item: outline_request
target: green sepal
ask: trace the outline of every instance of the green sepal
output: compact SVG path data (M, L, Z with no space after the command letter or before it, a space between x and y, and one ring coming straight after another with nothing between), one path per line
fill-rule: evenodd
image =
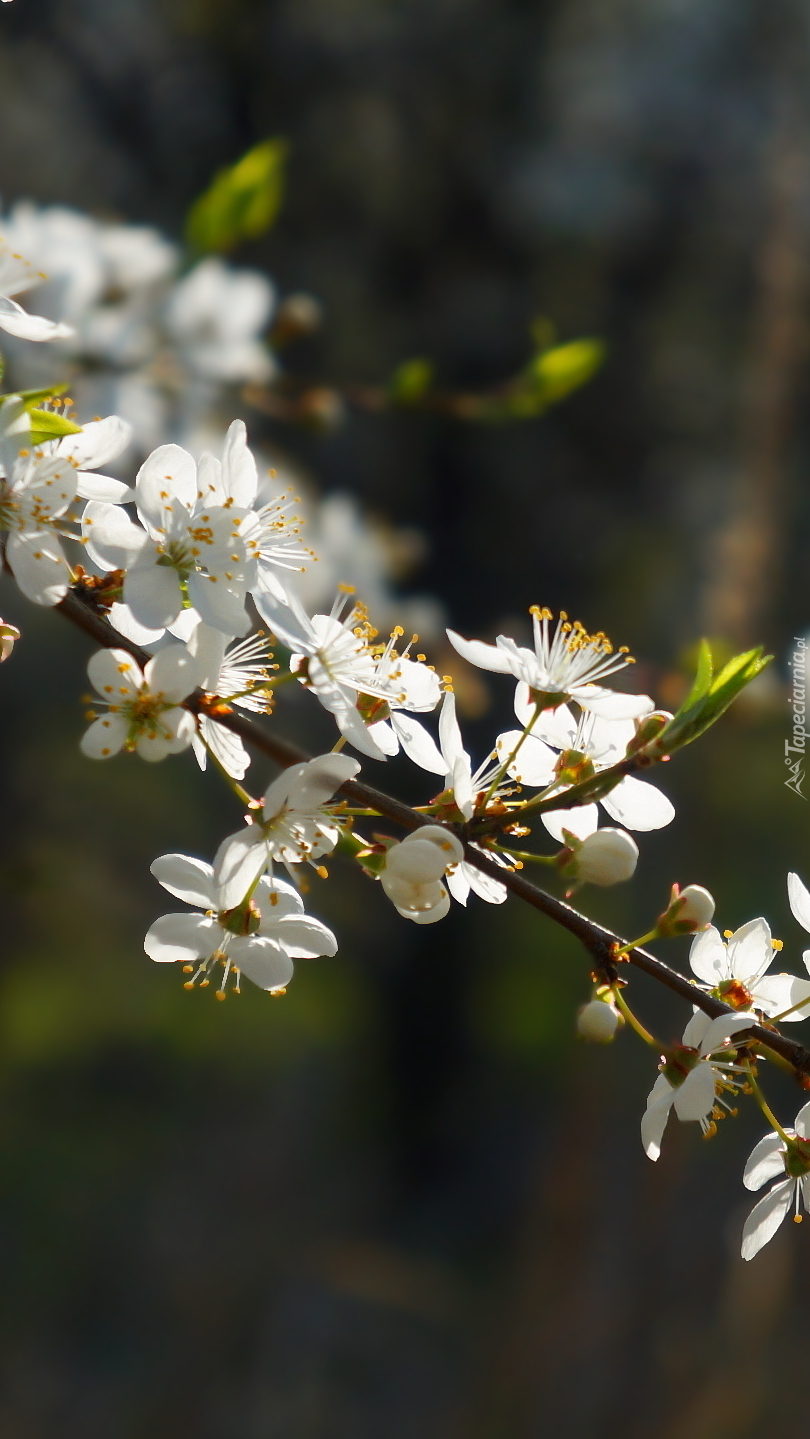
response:
M223 253L235 248L241 241L256 238L271 228L281 207L284 185L284 169L289 147L283 139L276 138L260 142L233 165L219 171L206 191L192 205L186 221L186 238L192 249L204 253Z

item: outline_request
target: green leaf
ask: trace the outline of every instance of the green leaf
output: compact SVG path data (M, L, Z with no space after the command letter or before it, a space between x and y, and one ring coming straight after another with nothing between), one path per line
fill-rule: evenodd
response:
M708 642L705 638L700 641L698 653L696 676L688 696L681 707L682 710L689 708L698 702L709 690L713 677L713 656Z
M36 408L29 411L31 426L31 445L35 446L66 435L77 434L81 432L82 427L73 423L62 416L51 411Z
M545 405L555 403L585 384L602 365L606 352L605 344L597 339L585 338L543 351L534 357L527 369L527 378L542 396Z
M657 758L669 754L691 742L713 725L743 690L763 671L773 657L764 654L761 646L742 653L731 659L717 676L713 676L713 663L710 647L704 639L700 646L696 678L690 693L670 722L650 744L646 752Z
M429 390L434 378L435 368L432 362L424 358L414 358L402 362L393 373L388 386L390 396L393 401L405 405L417 402Z
M232 166L219 171L209 187L192 205L187 219L186 232L188 242L195 250L205 253L227 252L244 240L255 238L271 228L279 212L283 196L285 163L289 147L284 140L276 138L260 142Z
M30 410L34 407L50 399L56 398L66 392L69 387L66 382L41 389L22 391L17 392L19 398L23 400L26 409Z

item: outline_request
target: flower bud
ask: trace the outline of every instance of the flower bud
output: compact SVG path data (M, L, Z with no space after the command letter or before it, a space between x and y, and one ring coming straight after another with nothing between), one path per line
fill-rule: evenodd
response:
M385 873L407 882L415 884L425 884L439 880L445 872L447 861L439 847L428 840L416 839L411 842L403 842L395 846L387 852Z
M400 914L419 923L433 923L445 916L449 908L449 896L441 880L448 868L463 859L464 851L462 843L451 831L440 825L426 825L411 833L400 843L392 846L386 853L385 866L380 875L382 886Z
M19 629L0 618L0 662L5 661L11 654L14 644L20 637L20 633Z
M673 718L672 713L661 710L652 712L636 721L636 733L627 746L627 755L634 754L650 745L662 732Z
M689 885L681 891L676 883L672 888L669 906L657 921L657 934L662 937L668 937L695 932L707 928L713 917L715 909L715 902L712 896L704 887L697 885Z
M595 998L581 1007L578 1013L576 1027L578 1036L588 1042L604 1044L612 1042L624 1022L620 1012L610 1001Z
M636 843L625 831L613 828L604 828L595 831L583 841L573 841L568 850L562 852L567 857L562 868L563 874L579 883L589 883L601 886L609 886L629 879L635 871L639 853Z

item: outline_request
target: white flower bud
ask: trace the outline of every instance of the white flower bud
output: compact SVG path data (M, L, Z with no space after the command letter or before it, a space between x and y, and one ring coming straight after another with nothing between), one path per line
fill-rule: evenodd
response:
M444 875L447 864L447 859L438 846L429 841L416 838L410 841L405 841L389 850L386 856L386 866L384 872L406 881L417 884L434 882Z
M695 932L705 929L710 923L715 911L715 902L712 896L704 887L697 885L688 885L680 892L678 885L673 885L669 907L659 918L657 924L657 931L660 936L666 937Z
M380 876L383 888L400 914L419 923L433 923L445 916L449 908L449 896L441 880L448 868L462 860L464 852L462 843L452 832L439 825L427 825L409 834L404 840L387 851L385 866Z
M613 828L603 828L595 831L580 844L564 873L573 877L580 883L589 883L601 886L608 886L628 880L634 874L639 853L636 843L625 831Z
M578 1036L589 1042L605 1044L612 1041L623 1022L621 1014L612 1003L595 998L579 1009L576 1027Z

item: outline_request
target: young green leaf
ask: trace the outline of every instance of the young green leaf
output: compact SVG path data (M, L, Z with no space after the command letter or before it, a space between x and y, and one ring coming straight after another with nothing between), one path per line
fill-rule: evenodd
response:
M288 147L285 141L277 138L264 141L254 147L232 166L219 171L209 187L192 205L187 219L186 232L189 244L200 253L226 253L244 240L255 238L269 229L276 219L283 198L284 170Z

